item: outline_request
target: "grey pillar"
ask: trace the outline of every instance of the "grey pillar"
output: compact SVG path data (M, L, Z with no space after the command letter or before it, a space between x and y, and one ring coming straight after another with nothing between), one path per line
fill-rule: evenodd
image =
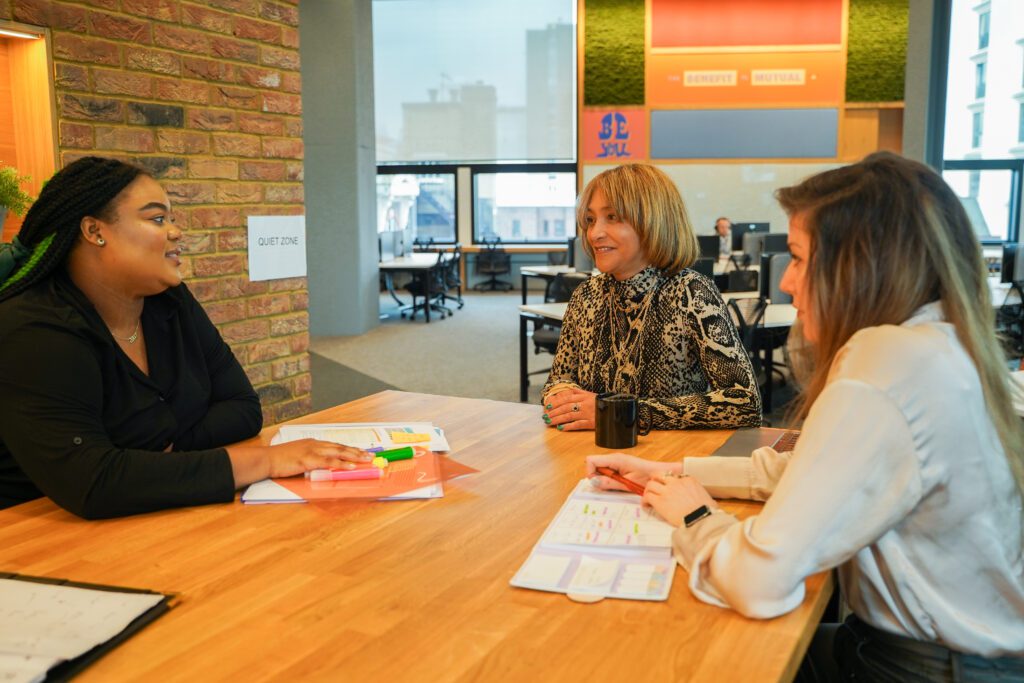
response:
M903 155L928 164L937 169L941 168L944 130L949 21L949 0L910 0L907 55L905 79L905 100L903 142Z
M310 325L310 335L351 335L364 333L378 324L379 299L375 185L376 172L373 85L372 0L313 0L300 3L302 100L303 107L304 173Z

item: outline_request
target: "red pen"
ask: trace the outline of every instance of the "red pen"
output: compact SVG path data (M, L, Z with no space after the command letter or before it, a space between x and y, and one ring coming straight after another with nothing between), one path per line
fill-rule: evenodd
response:
M624 485L630 491L638 495L644 495L645 488L636 482L626 478L613 469L606 467L600 466L595 468L597 473L610 478Z

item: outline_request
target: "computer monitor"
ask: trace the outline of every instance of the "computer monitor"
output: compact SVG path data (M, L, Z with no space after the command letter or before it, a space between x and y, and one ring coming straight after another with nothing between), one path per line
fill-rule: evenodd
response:
M770 223L766 222L738 222L732 224L732 250L737 251L743 249L743 236L748 233L768 233L770 228Z
M700 256L704 258L708 258L717 259L719 257L720 245L720 239L718 235L697 235L699 247Z
M1019 244L1011 243L1005 243L1003 249L1001 271L1001 281L1004 283L1020 283L1024 282L1024 256L1021 252Z
M762 253L775 253L788 252L788 235L783 233L771 233L764 235L762 243Z
M766 299L772 303L792 303L792 297L781 290L781 280L791 260L789 252L770 252L766 251L761 254L759 278L759 293L761 297Z

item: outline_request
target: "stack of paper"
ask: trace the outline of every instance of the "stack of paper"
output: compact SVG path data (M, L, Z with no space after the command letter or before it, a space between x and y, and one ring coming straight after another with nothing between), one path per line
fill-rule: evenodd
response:
M375 498L389 500L420 498L435 498L443 496L442 480L475 470L453 463L447 463L443 472L436 452L450 450L443 430L428 422L409 423L357 423L333 424L283 425L271 441L271 445L309 438L337 443L369 451L376 451L411 446L418 450L415 459L391 463L380 480L314 482L302 476L275 480L269 479L254 483L242 494L242 502L252 504L275 503L302 503L311 500L350 498ZM448 471L452 467L462 468L458 473Z
M671 554L672 527L643 505L638 495L596 489L586 480L582 480L573 491L511 582L512 586L563 593L646 600L665 600L669 595L676 563Z

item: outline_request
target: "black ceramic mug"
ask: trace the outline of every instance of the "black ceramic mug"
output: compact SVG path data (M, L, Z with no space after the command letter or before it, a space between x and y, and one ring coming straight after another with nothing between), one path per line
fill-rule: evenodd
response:
M634 395L615 392L602 393L596 397L595 436L595 444L599 447L613 449L630 448L636 446L638 435L646 435L650 429L640 425L638 399Z

